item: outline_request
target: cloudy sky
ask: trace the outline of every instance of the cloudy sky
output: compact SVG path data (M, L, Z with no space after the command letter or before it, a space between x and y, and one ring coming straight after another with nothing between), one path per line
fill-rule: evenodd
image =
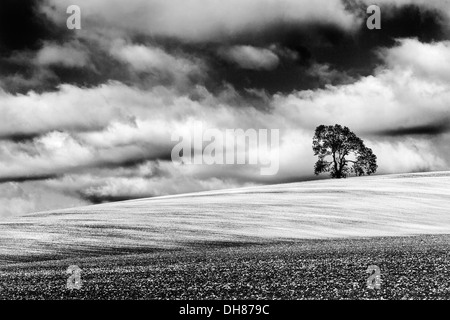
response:
M314 129L321 124L343 124L362 137L378 157L379 174L450 169L450 0L74 0L0 0L0 217L37 211L152 196L261 184L300 181L313 178L314 159L311 146ZM280 129L280 170L276 176L262 176L256 166L205 165L177 166L171 162L172 132L186 132L198 120L213 128ZM367 30L367 8L371 3L381 6L382 30ZM70 4L81 7L81 30L68 30L66 9Z

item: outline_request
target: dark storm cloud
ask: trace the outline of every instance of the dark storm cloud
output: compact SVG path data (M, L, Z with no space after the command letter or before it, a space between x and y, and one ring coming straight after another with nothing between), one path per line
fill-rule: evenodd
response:
M9 176L11 177L6 176L0 177L0 184L3 183L12 182L16 182L20 183L34 181L40 181L44 180L55 179L59 177L59 175L50 174L48 175L41 175L37 174L37 175L17 176Z
M355 33L350 33L330 25L321 26L316 25L299 28L287 28L275 29L272 34L263 35L259 42L270 43L275 40L280 46L297 52L300 58L295 61L282 61L279 68L269 72L259 73L243 70L236 70L232 66L225 70L223 74L225 79L240 88L252 85L257 88L264 88L272 93L279 91L287 93L293 90L314 89L329 83L311 77L307 70L315 63L329 65L334 69L356 79L360 77L372 74L380 63L379 57L375 54L377 48L394 46L395 39L413 37L425 43L447 39L443 22L442 12L419 7L415 5L408 5L394 9L386 15L382 10L382 30L367 30L364 19ZM360 12L365 13L366 6L359 6ZM337 84L341 83L338 78L332 84Z
M24 94L31 90L38 92L55 91L61 83L73 84L86 87L100 84L110 80L120 80L125 81L126 68L112 58L94 41L87 39L77 39L78 35L73 31L67 29L65 21L61 22L55 21L42 12L41 7L45 1L39 0L1 0L0 5L0 69L2 73L0 79L0 87L7 92ZM48 47L63 46L74 41L80 43L86 51L86 54L90 60L88 65L80 65L67 63L67 56L73 48L67 47L67 51L54 51L51 58L60 59L54 63L48 63L41 59L41 53L46 54ZM68 15L63 10L59 13L64 20Z
M152 161L157 161L155 162L164 161L171 161L171 148L169 148L165 151L162 151L161 153L150 156L146 155L140 156L130 156L130 158L122 160L123 161L113 159L107 160L100 162L94 163L86 167L92 169L136 169L140 166ZM158 175L156 171L152 172L152 176ZM125 176L133 176L134 174L131 170L131 173Z
M210 75L213 80L207 83L208 89L212 90L224 81L233 85L237 90L242 91L249 88L263 89L272 94L278 92L286 93L296 90L314 89L321 88L328 84L336 85L347 82L351 78L355 79L372 74L380 63L376 50L381 47L391 47L395 45L396 39L413 37L424 43L430 43L447 39L447 31L443 13L431 8L422 7L412 4L394 8L387 6L382 6L382 30L369 30L366 26L366 5L359 3L349 7L363 17L355 31L350 32L334 25L318 22L306 25L286 24L279 24L263 32L246 31L236 34L225 42L220 44L210 43L195 46L188 44L181 44L179 49L208 59L211 69ZM280 61L276 67L257 70L242 67L238 64L229 62L217 53L225 46L231 48L245 45L266 50L275 47L292 52L294 56L283 56L274 48L273 53L278 55ZM333 78L331 82L325 78L317 77L311 74L311 69L316 65L328 65L334 72L344 74ZM162 45L166 40L160 39Z
M137 195L134 197L128 194L121 196L100 195L96 194L87 194L83 192L79 192L78 194L80 198L94 205L99 204L112 202L116 202L129 200L142 198L142 195ZM151 197L151 194L146 196Z
M45 42L66 42L71 36L66 27L56 23L50 19L39 10L43 2L39 0L2 0L0 3L0 69L2 73L0 80L0 85L4 91L15 93L25 93L30 90L34 90L41 92L48 90L55 90L61 82L65 82L63 77L59 78L58 75L51 70L45 70L34 65L33 56L42 47Z
M444 134L450 132L450 121L448 120L446 121L440 122L432 124L415 126L409 127L401 127L393 129L382 131L376 134L384 136L390 136L394 137L399 136L408 136L423 135L434 136Z
M50 20L38 12L41 1L37 0L2 0L0 3L0 55L7 56L15 51L26 50L36 50L40 46L42 41L53 39L61 39L64 33L64 29L58 27Z
M10 141L16 143L27 143L31 142L35 139L39 138L41 134L33 133L10 133L12 134L8 134L2 135L0 137L0 143L3 139L3 141Z

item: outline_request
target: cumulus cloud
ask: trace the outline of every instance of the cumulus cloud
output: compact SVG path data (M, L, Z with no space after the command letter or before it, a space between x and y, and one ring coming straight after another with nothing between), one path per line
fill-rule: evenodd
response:
M422 78L426 78L430 80L436 79L442 81L450 82L450 41L444 41L427 44L421 43L414 39L397 39L398 45L389 49L386 48L379 50L379 54L384 60L390 69L402 69L406 68Z
M280 61L277 55L270 50L269 49L252 47L253 46L235 46L219 50L219 55L228 61L236 64L244 69L257 70L271 70L275 69L278 65Z

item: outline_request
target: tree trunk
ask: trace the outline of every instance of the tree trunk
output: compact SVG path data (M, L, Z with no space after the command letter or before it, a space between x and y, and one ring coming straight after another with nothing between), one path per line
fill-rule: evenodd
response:
M338 162L336 160L336 153L333 153L334 170L335 174L335 178L339 178L338 179L342 178L342 167L340 166L338 166Z

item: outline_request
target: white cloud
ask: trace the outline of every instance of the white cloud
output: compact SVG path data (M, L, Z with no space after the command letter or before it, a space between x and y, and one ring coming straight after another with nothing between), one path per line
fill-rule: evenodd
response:
M337 70L332 68L329 64L325 64L313 63L306 72L313 77L317 77L321 81L327 84L332 84L330 83L336 82L342 84L347 83L354 82L354 79L346 74L345 72L341 72Z
M37 182L28 182L26 183L12 183L0 184L0 217L11 217L19 214L56 209L64 207L76 207L89 204L89 203L76 197L64 194L51 188L46 187L45 184Z
M151 73L159 78L165 78L173 80L180 84L189 82L189 77L204 78L207 69L204 63L199 59L191 57L187 57L172 55L168 53L160 48L142 45L131 44L127 44L123 41L116 41L110 50L112 55L119 60L128 64L133 71L138 72L144 72Z
M234 46L229 48L223 48L219 51L219 55L228 61L236 64L244 69L259 70L271 70L276 69L279 63L279 57L269 49L252 47L253 46Z
M61 178L48 181L45 185L55 190L62 190L68 194L75 194L80 193L84 198L109 199L137 198L176 194L218 189L231 188L252 184L213 177L200 177L195 174L196 170L203 170L198 167L187 168L192 174L186 174L186 169L186 168L176 166L170 162L162 162L148 161L137 167L125 170L127 174L123 172L114 172L117 170L98 170L94 172L88 172L80 174L71 174Z
M433 79L448 82L450 82L450 41L444 41L428 44L422 43L414 39L398 39L398 45L392 48L380 50L380 55L385 61L389 69L407 69L412 71L419 77L428 79L433 81Z
M55 65L59 65L67 67L86 67L89 63L89 57L87 52L79 43L75 42L73 43L68 43L61 45L51 43L47 43L37 52L36 57L36 64L43 66Z
M112 119L119 118L123 112L117 106L111 105L105 98L106 91L113 90L116 85L102 85L94 90L79 88L69 85L62 85L58 91L39 94L32 91L25 95L13 95L0 90L0 119L3 124L0 128L0 135L7 135L17 133L22 133L26 134L40 132L46 132L56 130L89 130L106 126Z
M378 141L374 139L367 140L366 143L370 145L382 164L379 173L383 174L422 171L435 171L448 170L449 162L445 160L446 157L444 152L440 153L428 139L420 138L410 138L387 141ZM440 139L439 144L445 144L449 142L449 138Z
M200 0L130 0L125 3L121 0L99 0L95 1L87 0L50 0L42 4L42 10L60 23L65 23L66 16L63 14L69 5L76 4L81 8L83 20L83 28L90 29L94 26L105 28L128 30L155 36L163 36L179 38L184 41L214 41L245 32L260 32L277 26L275 24L306 25L315 22L326 23L347 30L352 30L359 22L352 13L346 11L344 4L339 0L318 0L314 1L304 0L210 0L206 1Z

